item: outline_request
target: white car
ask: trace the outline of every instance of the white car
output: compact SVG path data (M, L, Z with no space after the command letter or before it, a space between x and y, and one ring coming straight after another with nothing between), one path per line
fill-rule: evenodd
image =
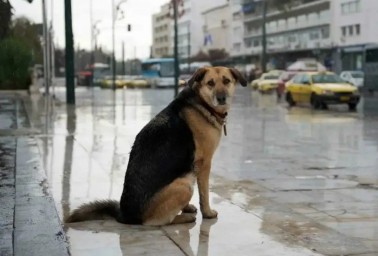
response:
M340 78L347 82L348 82L359 88L363 86L364 84L364 72L360 71L344 71L340 73Z

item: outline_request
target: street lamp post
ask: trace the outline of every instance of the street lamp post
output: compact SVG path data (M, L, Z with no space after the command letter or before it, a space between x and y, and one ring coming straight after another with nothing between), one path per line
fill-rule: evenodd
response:
M174 74L174 96L176 97L178 93L178 85L179 77L178 79L179 73L179 67L178 48L178 26L177 21L178 17L177 12L177 0L172 0L173 2L173 6L174 26L174 69L175 73Z
M44 70L44 78L45 94L48 95L49 93L49 68L50 70L49 61L49 57L48 51L49 47L48 42L49 42L48 37L47 19L46 8L46 1L44 0L42 0L42 5L43 25L43 46Z
M73 40L72 21L72 11L71 0L65 0L65 29L66 51L66 55L65 59L66 67L66 99L68 104L75 104L75 100L74 69L74 44Z
M116 70L115 50L115 13L115 0L112 0L112 89L115 90L116 88L115 82Z
M267 42L266 25L267 7L267 0L265 0L263 1L262 18L262 55L261 59L262 71L264 73L266 72L267 58Z
M191 25L190 27L191 23L192 22L188 21L188 43L187 48L188 56L187 60L188 64L188 70L190 73L190 65L191 59L190 61L191 55L191 29L190 31Z

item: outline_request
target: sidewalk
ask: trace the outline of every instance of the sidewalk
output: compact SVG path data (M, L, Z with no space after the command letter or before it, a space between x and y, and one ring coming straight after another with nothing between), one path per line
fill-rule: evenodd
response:
M93 90L80 87L77 91L77 107L66 107L64 90L57 87L57 102L47 102L43 98L0 94L0 155L1 175L0 188L1 226L0 241L1 255L17 255L198 255L313 256L317 255L344 256L378 256L378 232L377 183L378 122L375 109L364 120L364 113L352 113L335 110L314 112L305 108L288 109L276 104L275 98L238 91L228 125L229 135L224 137L213 162L210 199L212 207L220 213L218 220L203 220L199 212L195 224L170 226L159 228L123 225L112 220L77 223L62 226L61 219L79 205L97 199L119 199L131 146L138 131L173 98L171 90L117 90L116 94L109 90ZM198 206L197 191L191 202Z
M30 129L30 124L27 117L22 98L27 96L16 95L10 94L8 95L0 94L0 178L0 255L69 255L67 240L57 213L53 198L50 194L47 180L44 169L41 164L41 158L36 141L30 134L36 134L35 130Z

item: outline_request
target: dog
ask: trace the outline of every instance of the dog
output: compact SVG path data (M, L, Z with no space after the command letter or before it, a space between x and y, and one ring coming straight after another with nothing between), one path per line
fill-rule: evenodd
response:
M195 182L198 186L200 199L200 208L203 218L217 218L218 213L209 206L209 180L212 158L222 136L222 132L226 133L225 125L227 114L230 108L235 89L238 83L245 87L248 83L237 69L222 67L205 67L197 70L188 81L186 86L171 103L151 120L138 134L132 147L127 168L120 202L112 200L97 201L85 204L72 212L64 222L68 223L89 220L99 220L111 217L124 224L137 224L153 226L188 223L195 222L196 218L193 213L197 213L197 208L189 203L192 197Z

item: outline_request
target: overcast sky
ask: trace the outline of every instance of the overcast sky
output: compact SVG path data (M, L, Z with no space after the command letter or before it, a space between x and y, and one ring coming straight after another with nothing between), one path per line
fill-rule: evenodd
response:
M121 58L121 49L122 41L125 41L126 54L126 58L134 58L134 48L136 48L136 57L141 58L148 58L150 51L150 47L152 43L152 14L159 11L161 5L169 1L167 0L126 0L128 1L120 6L125 12L125 19L116 23L116 27L123 26L123 28L116 29L116 54L117 58ZM83 48L89 49L91 44L90 35L90 0L71 0L72 4L73 25L75 48L79 45ZM112 45L111 20L111 8L112 0L93 0L93 21L102 20L98 25L101 31L97 41L106 49L111 50ZM55 41L60 47L64 47L65 43L64 10L64 0L46 0L47 4L48 20L53 16L53 21L55 33ZM15 16L25 16L37 23L42 22L42 11L41 0L34 0L31 5L25 0L11 0ZM126 24L132 24L132 32L126 32ZM120 0L115 0L116 5Z

